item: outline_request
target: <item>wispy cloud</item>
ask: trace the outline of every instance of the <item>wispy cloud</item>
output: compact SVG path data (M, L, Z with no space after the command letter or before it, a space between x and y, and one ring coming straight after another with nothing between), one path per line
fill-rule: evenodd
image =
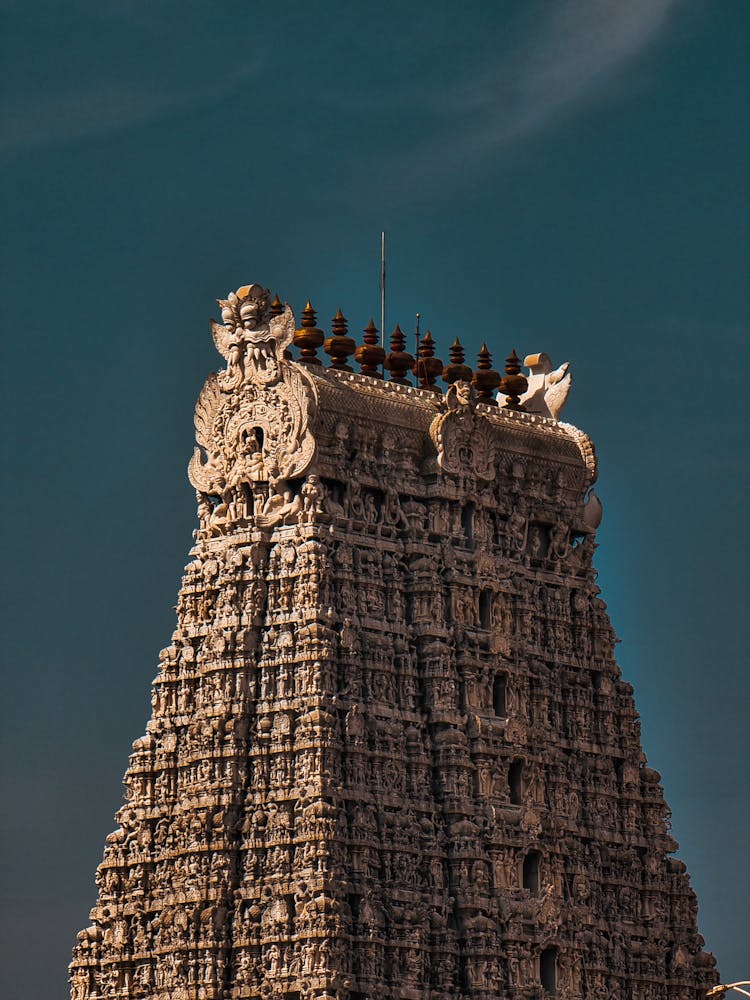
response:
M111 133L159 121L181 113L207 108L235 93L262 72L265 57L261 51L227 53L225 40L219 31L209 32L202 23L191 25L187 0L185 10L173 12L163 3L147 12L124 0L103 7L89 4L89 0L72 0L63 20L53 9L40 19L32 37L28 31L28 14L15 0L11 0L8 10L18 38L28 38L36 72L32 74L9 73L0 108L0 154L4 159L29 150Z
M437 11L427 19L413 12L406 31L388 23L373 44L374 25L351 8L349 18L323 14L281 21L262 15L249 32L239 29L230 9L208 5L202 0L156 0L146 8L133 0L114 0L105 6L89 0L71 0L63 16L50 4L46 16L34 18L35 74L10 73L4 90L0 153L4 157L30 149L120 131L212 106L263 77L266 82L262 107L286 122L302 104L311 109L310 120L328 127L331 136L346 135L354 156L358 143L369 142L372 127L381 156L368 156L365 173L375 167L404 189L405 174L445 176L541 133L580 110L605 101L644 76L632 71L645 64L640 58L666 36L676 13L700 0L526 0L515 15L487 14L487 29L482 38L480 17L474 19L476 45L452 48L453 14ZM293 49L314 30L317 61L312 77ZM11 18L18 19L16 37L31 37L29 16L22 0L7 0ZM377 75L361 72L363 61L376 55ZM294 40L279 48L285 28ZM267 82L283 72L283 83L273 87Z
M63 90L57 93L28 98L14 108L14 113L3 116L0 138L0 154L6 156L31 149L114 132L158 121L187 110L193 111L208 107L234 93L256 75L257 67L251 63L232 67L231 71L213 79L210 84L192 85L187 81L151 87L135 79L116 82L106 81L95 89Z
M503 36L488 37L485 49L468 69L444 65L439 79L413 81L408 93L397 93L393 87L383 92L382 112L387 102L394 116L410 116L425 127L415 129L412 148L399 148L392 189L430 194L429 178L442 182L458 176L468 164L480 164L502 151L514 148L561 125L575 115L640 87L648 80L646 56L669 36L677 15L697 2L696 0L540 0L526 7L517 19L502 22ZM350 92L339 96L353 112L358 95ZM389 171L380 164L381 180Z
M332 115L347 122L345 133L352 144L367 143L368 153L357 166L361 183L341 186L342 201L360 200L364 184L377 190L387 203L433 197L436 190L465 177L465 171L496 162L503 155L551 132L585 111L646 89L654 77L655 53L687 23L682 15L699 8L703 0L525 0L509 12L488 14L483 25L478 17L463 30L447 19L431 21L423 38L412 24L409 32L386 34L378 52L378 73L373 77L342 73L319 82L313 99Z
M565 112L609 97L624 71L661 36L677 8L684 6L684 0L566 0L547 7L546 15L537 18L520 50L509 63L487 70L456 95L475 119L475 144L488 147L519 140L545 127Z

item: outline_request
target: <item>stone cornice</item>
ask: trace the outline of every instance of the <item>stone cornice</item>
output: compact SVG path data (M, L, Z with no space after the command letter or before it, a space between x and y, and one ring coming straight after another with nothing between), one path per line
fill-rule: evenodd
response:
M413 386L407 386L351 372L311 367L306 369L314 378L319 393L321 414L335 412L344 417L366 417L375 422L406 428L419 428L426 431L431 421L446 408L446 396ZM594 444L586 433L575 426L542 415L476 402L474 406L477 413L487 418L498 434L497 446L500 450L539 453L540 446L547 456L566 462L570 460L562 443L573 442L588 471L590 486L597 480L597 465Z

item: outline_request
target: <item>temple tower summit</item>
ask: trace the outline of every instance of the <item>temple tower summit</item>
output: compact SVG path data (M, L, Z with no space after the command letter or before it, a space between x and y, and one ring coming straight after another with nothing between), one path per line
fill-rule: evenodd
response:
M213 337L227 367L208 378L195 407L196 449L189 468L200 520L179 596L177 628L160 658L146 733L134 742L117 829L107 839L91 926L79 933L71 968L72 999L139 998L158 1000L297 1000L561 998L568 1000L699 1000L718 979L697 928L697 903L674 842L658 773L645 764L632 690L614 662L614 636L591 564L601 507L591 488L597 476L594 449L586 434L558 420L572 376L543 354L509 357L500 375L485 345L473 370L456 338L445 367L428 332L412 357L397 326L387 354L371 321L358 347L340 310L327 337L308 302L297 327L291 309L251 284L220 300L222 323L212 323Z

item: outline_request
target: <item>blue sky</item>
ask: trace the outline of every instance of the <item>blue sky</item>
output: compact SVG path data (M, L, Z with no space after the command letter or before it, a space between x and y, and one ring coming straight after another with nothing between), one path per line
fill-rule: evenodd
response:
M603 592L620 638L619 663L635 689L649 762L662 772L677 838L700 899L700 925L725 979L748 977L748 865L747 423L750 239L749 6L741 0L548 0L495 3L338 4L191 2L5 2L0 50L0 168L3 227L1 268L4 552L3 844L2 917L4 993L21 999L67 997L64 969L72 942L96 897L92 878L116 809L130 742L144 731L158 652L171 635L177 589L194 525L194 500L184 472L192 447L192 405L206 374L219 364L207 328L218 297L248 280L267 283L298 311L309 295L325 327L340 305L356 335L378 310L379 233L388 231L388 324L410 329L419 310L443 357L456 334L474 354L485 339L499 364L512 348L572 362L575 384L564 417L589 432L598 447L604 515L597 558Z

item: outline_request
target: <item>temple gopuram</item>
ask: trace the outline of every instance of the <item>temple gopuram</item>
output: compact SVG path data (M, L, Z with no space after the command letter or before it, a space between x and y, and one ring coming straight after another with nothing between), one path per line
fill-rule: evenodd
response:
M196 442L188 476L196 490L199 524L184 572L172 642L161 651L146 734L135 740L125 779L126 794L96 877L98 895L89 927L78 934L71 967L72 999L235 1000L428 1000L699 1000L719 980L697 928L697 902L673 838L659 773L646 764L631 687L613 658L616 639L591 565L602 507L592 489L598 470L588 435L559 419L572 380L568 364L555 368L546 354L509 358L499 374L485 345L473 369L456 339L444 364L428 331L412 356L398 326L386 351L371 320L357 346L340 311L325 335L308 301L297 324L290 308L252 283L220 300L222 323L212 323L213 339L227 366L208 378L195 407Z

